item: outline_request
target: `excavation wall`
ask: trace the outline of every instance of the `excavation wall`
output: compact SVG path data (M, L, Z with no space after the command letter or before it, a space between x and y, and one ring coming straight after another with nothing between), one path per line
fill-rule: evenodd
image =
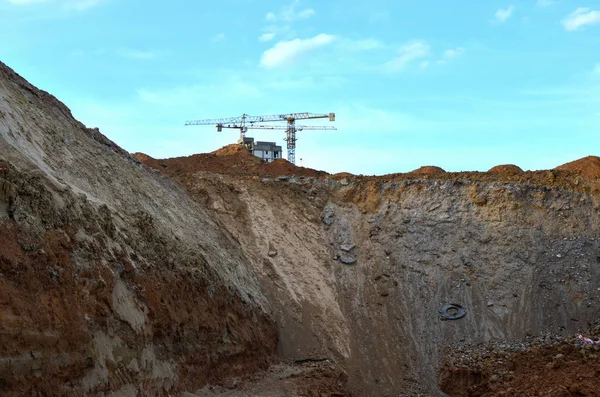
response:
M476 182L452 178L444 180L414 179L387 183L352 180L293 178L252 180L196 173L183 181L195 197L237 238L249 257L276 309L280 337L279 354L289 359L328 358L347 368L350 389L356 395L439 394L438 373L445 348L492 341L521 342L528 336L572 334L598 318L600 293L596 285L600 275L598 202L596 196L564 189L509 182ZM467 315L455 321L442 321L439 309L450 302L464 306Z
M45 395L168 395L267 368L276 351L277 338L275 325L267 312L265 300L241 250L180 187L161 174L150 170L95 130L89 130L73 119L68 109L55 98L33 87L0 63L0 393L4 396Z

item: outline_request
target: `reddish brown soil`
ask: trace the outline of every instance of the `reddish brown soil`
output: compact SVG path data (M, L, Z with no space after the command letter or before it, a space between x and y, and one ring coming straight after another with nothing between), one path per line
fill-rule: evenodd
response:
M578 160L564 164L555 168L559 170L579 172L583 177L591 179L596 179L600 177L600 157L594 156L588 156Z
M77 241L75 229L60 223L57 210L47 198L51 196L39 180L16 171L6 162L0 161L0 206L7 208L10 217L14 210L13 203L30 204L32 213L43 220L48 229L39 235L12 219L3 219L0 223L0 358L0 396L48 396L83 395L71 389L97 362L92 341L97 332L117 333L125 346L116 354L128 361L137 356L152 342L156 348L156 355L172 360L180 380L173 391L194 390L208 383L217 384L225 379L244 376L266 369L275 355L277 340L276 328L270 318L251 308L225 286L214 281L215 277L200 263L194 268L170 264L165 241L154 235L154 224L141 220L136 226L145 239L141 244L131 239L131 243L148 261L141 272L127 258L108 256L102 233L110 233L112 224L91 209L86 210L87 217L76 218L73 212L63 216L98 237L93 243ZM148 332L141 336L115 317L113 289L118 277L148 309ZM110 362L110 384L102 384L92 390L91 394L104 394L126 383L136 383L140 372ZM141 394L162 395L159 379L145 381ZM82 266L81 258L98 266Z
M333 175L308 168L295 166L283 159L270 163L265 163L238 145L229 145L211 153L159 160L141 153L133 154L139 161L172 177L177 177L203 171L247 177L257 177L299 176L323 178L328 177L339 180L346 178L357 184L376 182L394 182L415 179L465 180L477 182L508 182L540 186L557 187L581 192L600 193L600 157L588 157L557 167L553 170L523 171L520 167L511 164L495 166L487 172L448 172L437 166L424 166L408 173L399 173L376 176L358 176L344 172Z
M225 174L233 174L241 176L250 176L271 177L284 176L324 177L330 174L326 172L296 166L284 159L279 159L271 163L266 163L251 154L240 146L233 144L207 154L197 154L186 157L182 157L158 160L142 153L135 153L134 156L143 163L164 173L171 176L177 176L183 174L204 171Z
M521 168L515 165L511 164L507 164L503 165L500 165L492 167L488 172L491 173L498 173L517 174L524 172Z
M496 396L543 396L547 397L560 396L600 396L600 348L577 348L572 344L563 343L559 345L535 347L528 351L506 356L493 353L482 363L481 367L476 369L460 368L445 368L442 372L440 379L440 386L442 390L451 396L487 397Z
M339 179L350 178L355 177L355 175L347 172L341 172L333 175L331 176L335 179Z
M416 175L438 175L446 173L446 171L439 167L435 166L423 166L419 168L410 172L409 174Z

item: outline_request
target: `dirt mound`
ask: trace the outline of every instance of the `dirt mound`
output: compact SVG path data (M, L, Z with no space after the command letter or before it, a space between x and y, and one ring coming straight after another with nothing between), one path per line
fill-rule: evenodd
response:
M410 172L409 174L418 175L436 175L445 174L446 172L445 170L439 167L435 166L423 166L419 168Z
M135 153L134 156L141 162L170 176L177 176L199 172L210 172L242 176L254 176L267 177L290 176L321 177L330 175L326 172L296 166L284 159L278 159L271 163L267 163L252 154L241 146L233 143L208 154L195 154L190 156L157 160L143 153Z
M523 172L523 170L519 167L515 165L511 164L506 164L504 165L499 165L495 166L488 170L489 173L493 173L512 174L518 174Z
M591 179L595 179L600 177L600 157L594 156L589 156L564 164L555 168L556 170L573 171L580 173L583 177Z
M440 381L441 390L452 396L488 396L505 395L534 396L595 396L600 395L600 384L597 380L600 369L600 362L598 358L598 348L591 348L577 347L569 343L561 343L556 345L544 346L538 346L522 352L510 354L496 351L492 353L475 369L470 369L466 366L442 370Z
M303 167L299 167L294 165L288 161L284 159L278 159L270 163L269 163L264 166L264 170L265 174L274 176L287 175L293 175L311 177L318 177L327 175L329 174L325 172ZM263 170L259 170L259 172Z
M218 156L238 156L247 157L251 156L250 152L240 145L236 144L230 144L210 153L210 154L214 154Z
M355 177L355 175L351 173L347 172L342 172L332 175L333 178L338 180L346 178L351 178Z

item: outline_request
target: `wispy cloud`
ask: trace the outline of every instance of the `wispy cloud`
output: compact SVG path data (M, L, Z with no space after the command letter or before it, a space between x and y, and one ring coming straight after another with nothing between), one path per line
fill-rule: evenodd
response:
M264 52L261 59L261 66L268 68L274 68L290 64L296 61L300 56L332 43L335 38L333 35L325 34L320 34L308 39L296 39L288 41L281 41L277 43L271 48Z
M300 0L294 0L290 5L283 7L277 15L275 12L268 12L265 16L266 21L278 21L291 22L297 20L306 19L311 17L315 15L314 9L310 8L306 8L298 11L297 9L300 4Z
M156 53L151 51L147 51L134 49L122 49L117 51L117 53L120 57L139 60L151 60L156 58Z
M465 49L462 47L455 47L457 48L449 49L445 50L442 55L441 59L436 62L441 65L445 64L451 60L461 56L465 53Z
M600 11L594 10L587 8L580 7L578 8L568 16L561 21L562 24L567 31L574 31L586 25L592 25L600 23Z
M537 0L536 5L536 6L541 7L547 7L552 5L556 3L556 1L554 0Z
M213 43L216 43L221 42L226 40L226 35L223 33L219 33L211 37L210 41Z
M384 66L385 70L393 72L402 70L410 63L420 59L429 55L430 51L430 47L425 41L417 40L409 42L400 47L397 57L387 62Z
M510 5L505 9L498 9L495 14L496 20L497 21L503 23L511 17L514 12L515 8L515 6L514 5Z
M359 40L344 38L340 38L337 42L336 50L337 49L345 54L353 52L364 51L370 51L382 49L386 48L386 44L380 40L372 38L364 39L357 39Z
M595 75L599 75L600 77L600 63L599 63L595 65L593 72Z
M268 33L264 33L260 36L259 37L259 41L265 42L270 41L276 36L276 33L272 32L266 32Z
M446 50L443 55L445 59L451 59L459 56L465 53L465 49L461 47L456 47L458 48L450 49Z

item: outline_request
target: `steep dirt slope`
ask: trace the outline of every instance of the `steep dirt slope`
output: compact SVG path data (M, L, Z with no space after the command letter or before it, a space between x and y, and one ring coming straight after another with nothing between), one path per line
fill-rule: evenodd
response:
M276 351L277 335L266 302L239 246L220 230L199 205L189 199L185 191L167 177L144 166L97 131L84 128L57 99L29 84L0 62L0 394L4 396L43 395L171 395L235 376L243 376L267 368Z
M597 288L600 272L597 263L600 246L599 202L595 186L566 171L473 173L368 177L312 178L300 177L250 178L196 171L172 176L192 193L196 200L215 215L244 247L272 303L279 328L279 355L292 360L328 358L348 373L348 392L358 396L441 395L438 376L447 355L459 354L468 346L493 341L520 343L530 335L571 335L599 317L600 293ZM441 321L439 309L450 302L465 306L466 316L456 321ZM444 385L461 383L461 374L446 370Z

